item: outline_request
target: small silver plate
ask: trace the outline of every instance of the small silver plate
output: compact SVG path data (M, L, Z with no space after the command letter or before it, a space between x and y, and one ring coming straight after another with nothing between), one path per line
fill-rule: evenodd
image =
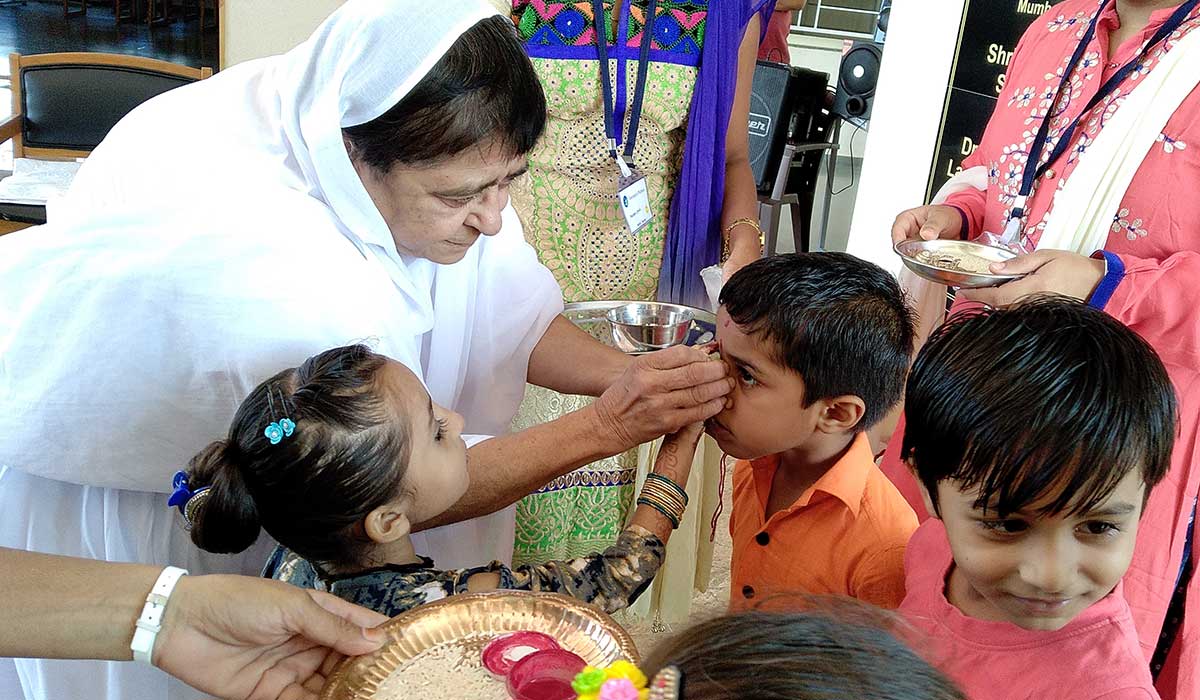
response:
M906 240L895 245L894 249L909 269L919 276L931 281L953 287L966 289L992 287L997 286L1024 276L1017 274L998 274L966 270L959 267L955 258L969 256L977 260L981 259L989 262L1003 262L1016 258L1017 254L1009 250L968 241L938 240L929 241L921 240Z

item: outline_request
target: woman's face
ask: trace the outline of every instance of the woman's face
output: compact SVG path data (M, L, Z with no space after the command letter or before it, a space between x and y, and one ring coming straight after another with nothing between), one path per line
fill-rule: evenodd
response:
M507 149L488 144L482 144L436 164L416 167L397 164L386 175L352 157L355 168L373 202L387 224L399 253L443 264L452 264L462 260L480 235L494 235L500 232L502 211L508 203L508 189L511 182L526 171L525 155L513 156Z
M396 409L397 420L408 423L409 459L403 480L404 499L409 521L414 524L428 521L449 509L466 493L469 483L467 467L467 449L461 435L464 424L464 417L434 403L417 377L401 363L390 360L380 376L390 401Z

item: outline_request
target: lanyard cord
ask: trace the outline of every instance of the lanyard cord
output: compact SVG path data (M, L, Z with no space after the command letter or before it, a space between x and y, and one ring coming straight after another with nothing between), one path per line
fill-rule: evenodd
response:
M610 24L605 15L603 0L593 0L600 67L600 78L604 108L605 133L610 154L615 158L619 158L617 153L620 125L615 125L614 90L610 82L608 70L609 62L607 46L607 34ZM629 135L625 143L624 159L632 159L644 97L648 71L653 28L657 4L657 0L648 0L642 40L640 47L638 69L634 100L631 113ZM620 37L615 37L614 46L619 45Z

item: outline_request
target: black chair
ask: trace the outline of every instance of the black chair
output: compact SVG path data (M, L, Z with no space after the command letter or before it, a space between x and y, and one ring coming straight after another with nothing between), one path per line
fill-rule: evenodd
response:
M779 159L778 170L771 193L760 197L760 218L765 237L765 255L774 255L777 248L779 222L783 207L788 206L791 211L795 251L811 250L812 217L821 165L825 154L829 155L828 183L832 183L834 162L838 148L839 120L830 110L833 103L833 94L828 85L829 74L799 69L804 79L798 83L799 93L795 100L790 132ZM827 222L829 193L827 185L825 218Z
M211 68L195 68L139 57L94 53L59 53L23 56L13 53L10 58L12 86L13 116L0 124L0 141L13 140L14 157L47 160L74 160L86 157L103 139L115 124L138 105L163 92L212 76ZM34 225L46 222L45 206L0 202L0 220Z

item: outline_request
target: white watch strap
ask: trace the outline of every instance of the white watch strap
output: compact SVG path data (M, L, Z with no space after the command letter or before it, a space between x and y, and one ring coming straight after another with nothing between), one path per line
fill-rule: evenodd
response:
M154 646L157 635L161 629L162 620L168 600L180 578L188 573L186 570L168 565L161 573L146 599L145 605L136 623L134 634L130 647L135 661L151 664Z

